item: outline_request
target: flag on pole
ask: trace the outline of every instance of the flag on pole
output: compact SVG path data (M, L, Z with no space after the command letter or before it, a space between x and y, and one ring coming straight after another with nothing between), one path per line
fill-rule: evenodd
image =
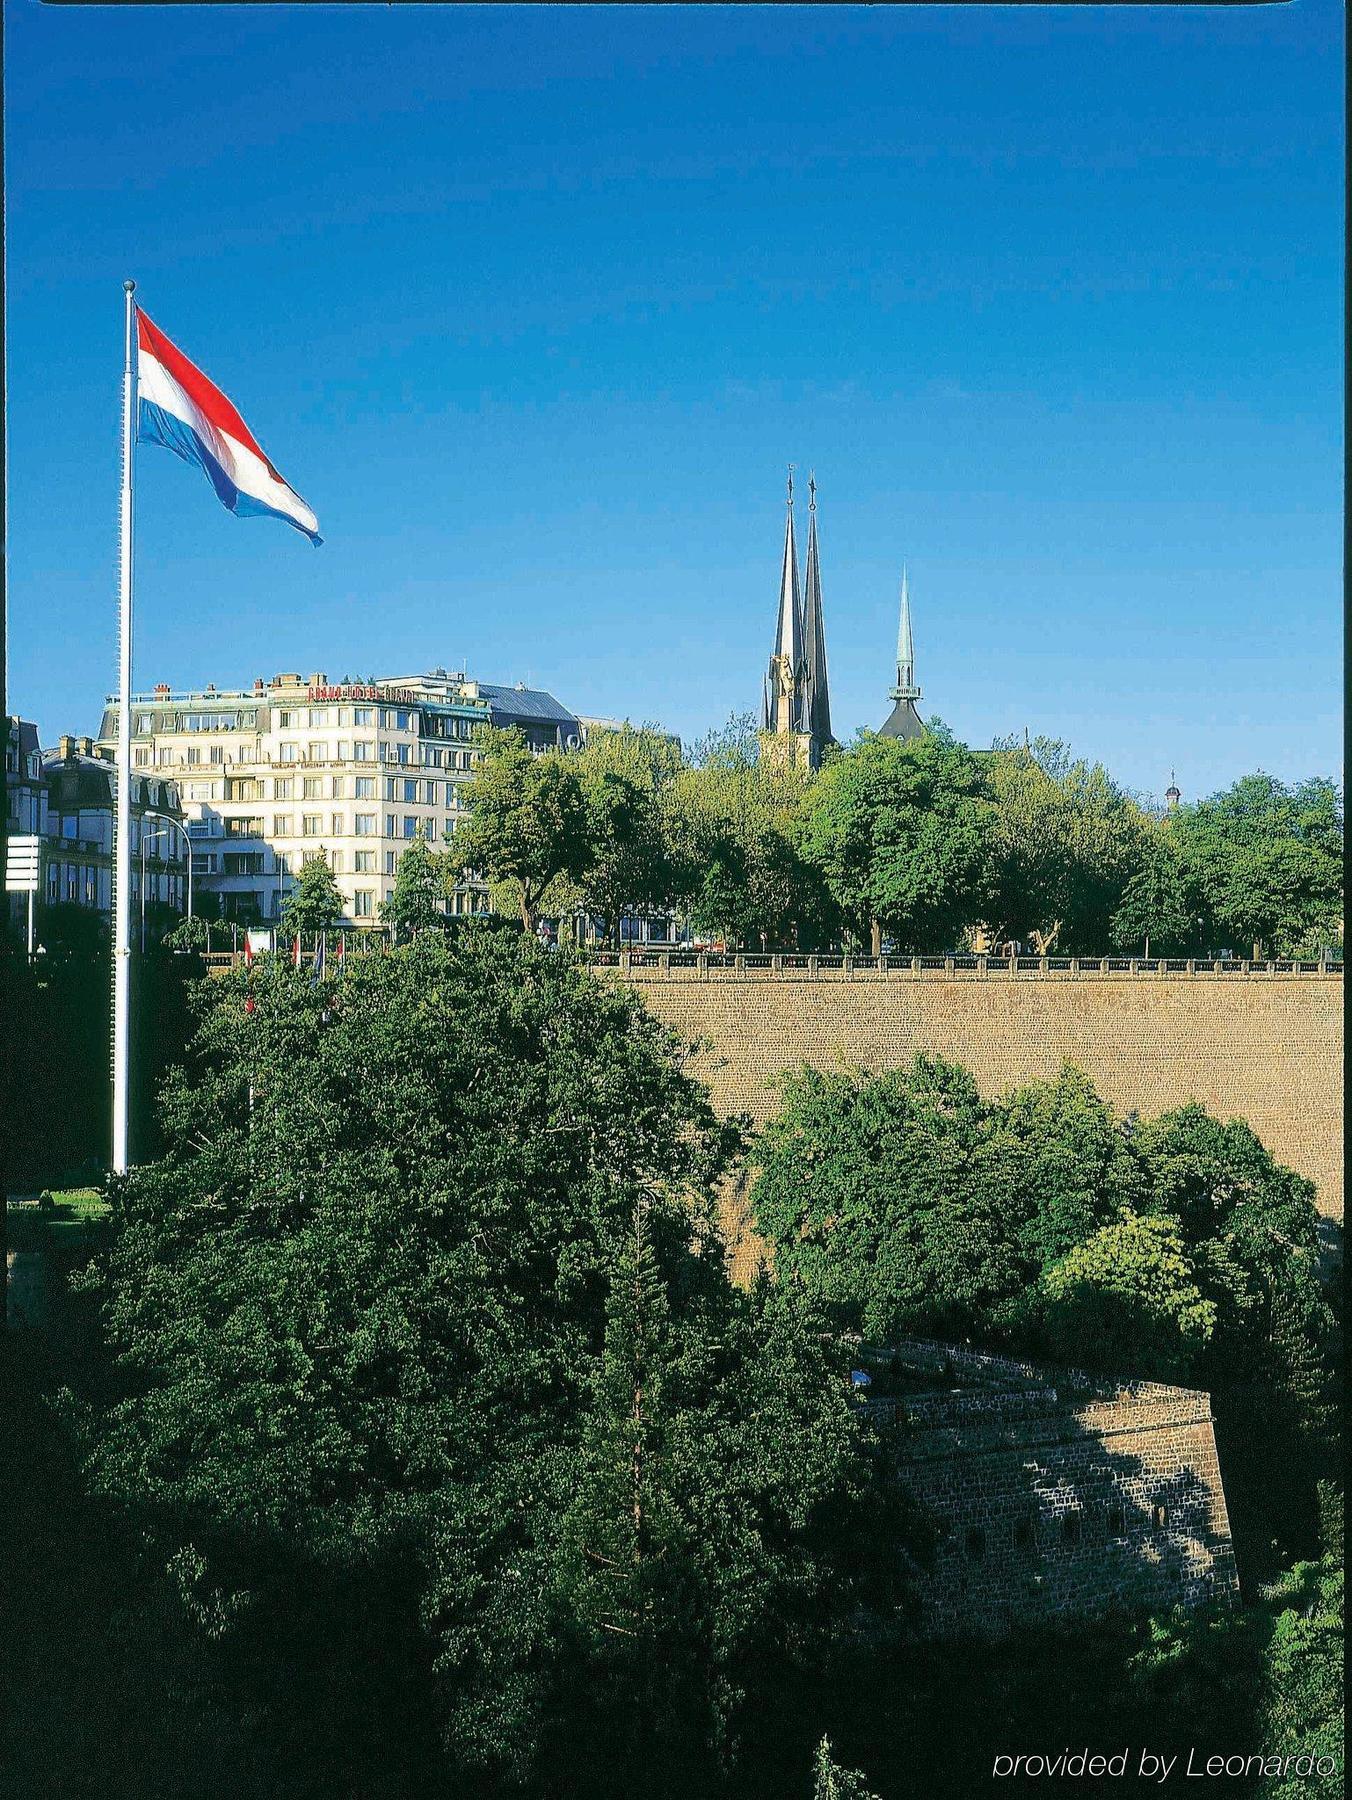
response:
M301 942L300 935L298 932L294 938L292 950L292 964L295 969L299 969L301 965Z
M246 981L250 990L252 985L254 956L251 935L246 931L244 957L246 972ZM254 1010L254 1000L251 990L246 995L245 1009L246 1015L251 1015Z
M270 515L284 519L319 545L317 516L277 472L228 398L137 308L138 440L162 445L205 471L223 504L238 516Z
M314 953L311 977L312 985L318 985L325 975L326 955L326 934L321 933L316 944Z

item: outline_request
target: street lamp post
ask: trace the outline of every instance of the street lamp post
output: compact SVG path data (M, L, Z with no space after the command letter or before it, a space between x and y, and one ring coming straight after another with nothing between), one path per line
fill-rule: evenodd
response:
M193 894L192 845L191 837L183 823L170 815L157 812L147 812L144 816L156 819L176 829L182 834L184 842L186 877L186 913L190 919L193 915Z
M140 857L141 867L140 896L141 929L140 934L142 955L145 951L146 901L145 897L146 875L146 821L153 819L158 823L176 828L183 834L185 848L187 917L193 917L192 898L192 848L190 836L181 822L170 815L148 810L142 814L141 829Z

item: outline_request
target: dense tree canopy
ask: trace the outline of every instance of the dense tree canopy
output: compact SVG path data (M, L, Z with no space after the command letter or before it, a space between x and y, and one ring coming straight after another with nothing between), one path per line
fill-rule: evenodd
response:
M697 931L721 937L731 945L756 949L815 944L830 930L831 906L819 873L797 850L798 814L812 783L809 774L776 754L763 757L752 719L739 717L698 745L669 789L665 811L675 886Z
M381 906L381 918L390 926L396 942L406 941L422 931L437 928L445 923L445 901L453 882L450 857L445 853L433 852L425 836L418 836L405 848L399 858L393 890Z
M1058 1360L1079 1366L1089 1364L1162 1379L1185 1379L1196 1369L1216 1327L1216 1307L1198 1287L1178 1222L1166 1215L1141 1216L1126 1210L1119 1221L1101 1229L1049 1268L1042 1283L1044 1330Z
M935 718L919 738L903 742L864 731L849 747L831 747L818 771L798 767L747 715L683 752L673 739L652 728L593 729L580 753L536 757L516 733L486 732L456 850L528 924L542 911L586 911L615 936L621 919L676 915L700 934L742 949L823 949L837 944L880 951L884 934L904 953L950 952L980 932L988 942L1021 942L1042 953L1102 955L1111 948L1185 956L1264 944L1282 955L1308 952L1341 936L1341 801L1334 784L1318 779L1290 787L1258 774L1205 801L1160 815L1058 739L999 739L989 752L972 753Z
M773 1243L775 1271L846 1324L875 1339L911 1334L970 1337L1102 1370L1190 1382L1215 1394L1223 1461L1236 1492L1231 1518L1246 1555L1270 1566L1274 1541L1293 1552L1310 1543L1316 1483L1328 1473L1336 1431L1330 1382L1336 1358L1336 1323L1322 1280L1313 1184L1276 1163L1245 1123L1218 1121L1194 1104L1147 1121L1116 1117L1077 1070L987 1101L963 1069L919 1056L910 1068L876 1074L800 1070L786 1078L782 1106L761 1137L751 1201L757 1229Z
M804 801L800 848L805 859L819 868L833 900L865 944L888 931L904 951L954 947L966 927L982 914L988 879L994 811L983 795L980 767L970 752L942 729L935 726L911 742L865 733L846 754L827 760Z
M336 927L343 916L343 900L326 857L322 853L304 859L299 877L282 902L281 925L289 933L319 933Z
M1205 905L1193 875L1170 834L1156 830L1146 846L1139 866L1128 880L1110 923L1109 937L1114 948L1157 955L1176 956L1194 955L1204 947Z
M1073 758L1062 741L1038 737L1029 747L1014 739L998 740L986 763L986 776L997 813L992 836L992 892L989 912L983 915L993 937L1035 941L1045 950L1102 954L1109 941L1109 925L1129 879L1140 864L1149 838L1149 820L1100 765Z
M588 865L575 897L588 914L600 917L618 940L621 917L647 918L661 911L673 899L675 880L662 811L664 795L680 769L680 746L667 735L650 728L639 730L627 725L619 730L592 729L577 759L588 847Z
M629 997L519 936L471 930L452 941L439 932L318 983L273 958L254 970L248 1011L243 976L212 983L190 1065L164 1089L167 1155L120 1186L103 1284L104 1315L125 1388L94 1434L93 1463L107 1492L151 1508L210 1561L208 1580L246 1592L253 1619L269 1619L295 1589L372 1582L382 1595L368 1629L415 1661L423 1635L451 1766L526 1775L539 1758L591 1757L597 1793L623 1790L635 1744L664 1744L673 1792L709 1752L732 1756L748 1684L790 1666L864 1598L884 1612L896 1599L899 1558L873 1524L887 1503L849 1397L842 1354L782 1288L743 1294L729 1284L710 1210L710 1185L736 1147L666 1033Z
M520 731L485 728L479 733L476 770L464 796L470 814L458 827L452 844L457 868L506 887L515 899L525 930L534 929L541 905L553 884L580 882L590 865L586 807L575 759L558 750L534 754Z
M1210 936L1245 954L1254 943L1270 945L1277 955L1308 954L1340 935L1342 917L1343 817L1340 790L1329 780L1315 779L1290 786L1259 772L1193 806L1182 807L1168 820L1168 831L1205 905Z

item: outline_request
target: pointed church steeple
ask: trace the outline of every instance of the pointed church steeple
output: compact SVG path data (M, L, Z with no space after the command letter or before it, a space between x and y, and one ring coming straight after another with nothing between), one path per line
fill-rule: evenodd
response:
M775 645L767 672L764 691L763 726L766 731L783 734L802 731L802 691L805 660L802 605L796 550L793 505L793 471L790 465L788 476L786 524Z
M891 714L880 728L880 734L909 740L920 736L925 728L914 703L920 698L921 691L915 682L915 665L907 571L903 567L897 647L896 684L890 691L894 704Z
M809 475L809 534L806 562L803 616L805 669L803 685L802 729L810 735L810 760L813 766L819 762L823 749L832 742L827 666L825 644L815 497L815 475Z
M903 565L897 658L897 691L909 699L919 698L919 690L914 683L914 652L907 572Z

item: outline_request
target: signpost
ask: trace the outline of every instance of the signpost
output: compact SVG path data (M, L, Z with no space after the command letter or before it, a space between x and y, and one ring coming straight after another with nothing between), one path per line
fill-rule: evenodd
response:
M40 882L40 838L36 835L17 835L9 838L7 842L6 873L6 893L26 893L28 897L27 920L27 953L30 961L34 953L34 917L35 897Z

